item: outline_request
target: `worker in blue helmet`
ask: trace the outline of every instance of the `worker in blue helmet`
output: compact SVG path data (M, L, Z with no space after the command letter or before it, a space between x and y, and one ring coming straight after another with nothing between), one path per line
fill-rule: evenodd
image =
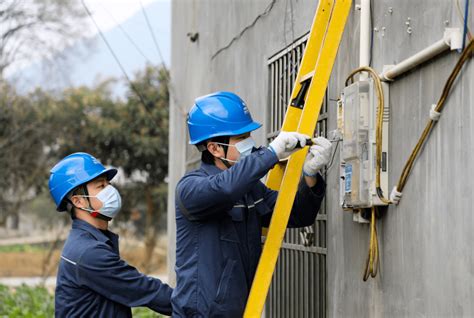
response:
M197 99L188 116L188 126L191 144L196 145L201 154L202 163L199 169L187 173L178 183L176 190L176 270L177 284L172 296L173 317L242 317L261 252L261 228L269 225L278 193L268 188L260 181L273 166L305 145L308 136L293 132L282 132L266 147L257 147L250 133L262 126L253 120L245 103L241 98L231 92L217 92ZM331 143L320 136L309 150L304 166L302 178L289 221L289 227L305 227L313 224L325 193L325 183L319 172L329 161L331 154Z
M113 168L107 169L94 157L86 153L74 153L64 158L51 169L49 183L49 190L59 212L67 211L73 219L72 227L63 249L59 265L55 295L55 317L132 317L130 307L146 306L157 312L169 315L172 313L170 300L172 289L158 279L147 276L139 272L120 258L117 235L108 230L108 222L116 216L121 207L121 198L118 190L109 183L118 172Z

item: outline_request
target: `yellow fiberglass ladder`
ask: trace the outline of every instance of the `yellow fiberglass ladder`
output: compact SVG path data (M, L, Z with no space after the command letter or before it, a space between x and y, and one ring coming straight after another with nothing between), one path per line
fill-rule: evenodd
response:
M283 131L295 131L312 136L314 132L325 93L351 6L352 0L320 0L311 29L308 41L293 90L282 128ZM279 191L272 218L244 314L245 318L261 316L286 229L296 193L307 151L298 151L291 156L286 163L277 164L268 174L267 187Z

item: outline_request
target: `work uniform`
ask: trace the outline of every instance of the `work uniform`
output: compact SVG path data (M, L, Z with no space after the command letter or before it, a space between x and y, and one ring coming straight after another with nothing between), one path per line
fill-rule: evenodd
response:
M130 307L145 306L164 314L170 315L172 311L170 301L172 289L158 279L143 275L120 258L119 252L118 235L108 231L102 231L90 224L79 219L74 219L72 229L62 251L57 278L57 284L55 296L55 317L132 317Z
M178 183L176 191L176 225L177 229L176 266L177 286L172 294L173 317L242 317L261 252L261 228L269 225L278 193L267 188L260 180L278 161L277 156L269 149L262 147L243 159L227 170L221 170L213 165L202 163L200 169L187 173ZM313 224L325 193L325 182L318 173L316 186L310 189L302 179L289 220L289 227L303 227Z

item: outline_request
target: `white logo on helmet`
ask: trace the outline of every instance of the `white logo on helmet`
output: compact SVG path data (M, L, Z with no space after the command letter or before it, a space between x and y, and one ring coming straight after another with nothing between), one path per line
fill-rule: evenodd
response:
M244 103L243 105L243 110L246 115L247 113L248 115L249 111L246 105Z

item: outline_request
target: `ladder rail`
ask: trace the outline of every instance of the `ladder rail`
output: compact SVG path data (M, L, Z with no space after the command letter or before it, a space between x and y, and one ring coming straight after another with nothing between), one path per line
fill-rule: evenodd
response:
M314 72L317 60L316 56L319 56L327 30L329 23L334 3L334 0L321 0L318 6L312 25L310 35L304 52L290 99L290 103L297 97L302 85L301 81L304 76ZM297 129L302 113L302 109L288 105L281 131L294 131ZM277 191L279 190L286 166L287 161L282 161L276 165L271 171L270 169L267 179L266 184L269 188ZM324 28L324 32L319 32L320 28Z
M279 254L280 249L286 230L290 213L292 208L307 151L296 151L289 159L285 169L281 169L284 173L280 183L280 191L275 206L268 233L253 282L245 311L243 317L260 317L263 309ZM301 110L297 131L304 134L312 135L316 125L334 63L352 2L352 0L338 0L335 2L331 1L332 9L325 33L324 43L317 55L314 70L316 75L312 80L305 101L306 106ZM289 107L284 121L293 124L297 120L292 116L297 116L298 112L289 113L292 109L300 109L295 107ZM296 85L292 95L297 95L300 88L299 80L300 74L306 74L310 71L300 69ZM311 31L312 34L320 12L320 6L330 2L321 0ZM303 60L316 56L305 53ZM270 181L274 182L277 177ZM282 130L286 129L285 124Z

